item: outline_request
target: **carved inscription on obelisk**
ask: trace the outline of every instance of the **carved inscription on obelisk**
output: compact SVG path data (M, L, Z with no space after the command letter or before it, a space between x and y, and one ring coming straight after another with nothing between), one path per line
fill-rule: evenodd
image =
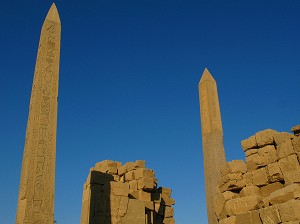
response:
M55 179L56 141L57 111L58 83L60 48L60 36L61 30L60 19L55 4L53 3L42 26L40 39L32 88L30 103L23 158L16 219L16 224L54 224L54 201Z
M214 201L214 197L216 194L216 189L220 176L220 167L226 163L223 141L223 132L222 125L219 102L216 82L207 69L205 69L202 76L198 86L199 90L200 106L201 121L202 131L202 143L204 159L204 171L205 175L206 195L206 199L208 218L209 224L217 224L218 222L214 212L214 208L213 205Z

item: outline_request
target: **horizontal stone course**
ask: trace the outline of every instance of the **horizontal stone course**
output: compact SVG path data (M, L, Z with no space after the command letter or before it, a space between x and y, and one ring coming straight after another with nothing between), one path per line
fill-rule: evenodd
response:
M215 212L220 224L257 224L265 224L288 223L293 224L300 223L300 150L300 125L291 128L294 134L286 132L279 132L269 129L258 132L247 139L241 142L242 148L245 153L245 163L241 160L234 160L225 164L221 169L221 177L217 191L214 204Z

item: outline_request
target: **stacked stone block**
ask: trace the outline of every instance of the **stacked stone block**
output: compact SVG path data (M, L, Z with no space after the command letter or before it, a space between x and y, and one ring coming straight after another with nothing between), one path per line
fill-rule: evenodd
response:
M261 131L241 142L242 148L246 156L245 162L242 160L235 160L227 163L221 169L221 177L214 204L214 209L220 224L277 224L279 223L300 224L300 129L300 125L291 128L294 134L283 132L279 132L269 129Z
M174 209L172 206L176 203L171 197L171 189L162 187L157 188L157 180L154 171L145 167L145 161L139 160L133 162L129 162L123 165L119 162L106 160L96 164L90 171L90 173L84 186L82 204L82 209L81 224L165 224L175 224L174 215Z

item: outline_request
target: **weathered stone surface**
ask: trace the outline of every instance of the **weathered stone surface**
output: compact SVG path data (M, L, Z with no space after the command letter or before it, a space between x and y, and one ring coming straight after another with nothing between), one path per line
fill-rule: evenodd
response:
M274 136L279 132L277 132L274 130L271 129L267 129L256 133L255 135L257 144L259 147L267 145L270 145L274 144Z
M294 150L297 155L299 162L300 160L300 136L297 137L296 136L293 140L292 138L292 143Z
M121 224L141 224L145 223L145 206L143 201L136 200L132 199L129 199L128 207L127 212L123 218L121 222Z
M257 150L257 153L250 155L247 157L246 158L246 164L248 171L252 171L264 166L265 166L268 164L276 162L278 160L276 150L274 146L272 145L267 145Z
M283 188L283 184L279 182L274 182L276 183L272 183L265 186L263 186L260 188L260 192L262 197L266 197L270 195L271 193L275 191Z
M243 179L245 180L246 184L246 186L252 186L253 184L253 180L251 172L249 173L247 173L243 174Z
M242 214L259 208L259 205L261 201L261 197L256 195L252 195L254 196L250 196L239 198L228 200L225 204L225 208L229 216L240 214Z
M236 220L236 216L233 216L220 220L219 224L238 224Z
M219 220L220 218L220 217L223 212L226 200L223 194L221 193L217 193L219 194L216 194L214 201L214 210L218 218Z
M249 138L242 141L241 144L243 151L246 151L253 148L257 148L258 147L257 144L255 135L254 135L250 137Z
M247 169L245 162L242 160L233 160L233 161L225 163L221 168L221 176L224 176L228 174L229 173L246 173Z
M136 179L139 179L147 177L148 178L154 178L155 174L153 170L145 168L136 168L138 169L134 170L134 174Z
M134 162L128 162L122 166L120 167L118 167L118 175L121 176L125 174L126 172L137 169L138 168L145 168L145 161L143 160L138 160Z
M129 183L115 182L110 182L109 185L110 183L110 188L111 194L113 194L119 196L125 196L127 197L129 193Z
M280 215L282 222L286 222L291 221L300 220L300 200L290 200L286 202L279 205L278 206Z
M296 155L295 154L287 157L283 158L278 161L279 165L280 168L283 174L284 179L288 182L288 184L293 182L297 182L299 175L300 166Z
M129 182L130 181L135 180L135 173L132 169L132 171L130 171L126 173L125 174L125 182Z
M259 215L259 211L258 210L254 210L256 211L253 211L241 214L236 215L236 223L239 224L260 224L262 223Z
M202 76L198 86L199 88L200 110L201 117L202 137L202 144L204 159L205 184L206 186L206 199L208 215L208 219L210 224L217 224L217 219L213 207L215 192L217 186L220 178L220 167L226 163L223 140L223 133L220 110L217 88L216 82L210 73L207 69L205 69Z
M260 218L261 218L263 224L277 224L281 222L280 215L277 206L273 205L275 206L272 206L265 208L259 210L260 214Z
M287 132L277 132L279 133L275 134L274 139L276 145L280 145L282 142L290 140L295 137L291 134Z
M220 182L220 186L219 188L221 192L224 192L230 190L238 190L243 188L246 184L245 178L244 180L243 177L242 173L234 173L232 174L230 173L226 175L222 177L221 176Z
M283 142L279 145L278 144L277 151L277 155L279 159L286 157L295 153L292 143L292 141L291 140L287 140Z
M109 160L104 160L104 161L96 163L94 169L95 171L99 171L103 173L116 174L117 174L118 167L122 166L120 162L117 162Z
M263 147L258 150L258 155L261 156L262 160L263 160L263 164L266 165L277 161L278 159L275 147L274 145L268 145Z
M167 206L166 205L164 215L166 218L171 217L175 216L174 215L174 208Z
M152 190L156 188L157 186L157 180L154 178L142 178L138 180L138 191L139 189L148 190Z
M275 182L283 180L283 175L278 163L279 162L275 162L275 163L268 164L267 166L267 170L268 178L269 182Z
M292 126L291 131L294 132L294 135L299 136L300 134L300 125L297 125L293 127Z
M260 186L262 186L268 184L268 176L266 170L266 168L262 167L264 168L261 168L257 170L252 171L253 185Z
M285 172L284 175L285 184L288 185L294 183L300 183L300 168L299 168L295 170L287 171Z
M166 198L162 198L162 202L161 203L167 206L171 206L175 204L175 200L173 198L165 197Z
M276 204L283 203L292 199L294 199L294 192L299 190L300 189L300 185L298 184L292 184L280 189L275 191L270 194L269 198L269 202L272 204Z
M254 149L249 149L246 151L245 152L246 157L251 155L259 153L258 152L258 148L252 148Z
M172 188L160 187L159 186L158 191L159 193L165 196L170 197L171 197L172 190L170 189Z
M175 224L175 222L174 218L170 217L166 218L163 219L163 224Z
M260 188L256 186L247 186L243 188L240 192L240 196L243 197L254 195L260 195Z
M55 173L56 147L57 106L59 71L61 24L57 9L54 2L49 10L42 27L41 32L35 70L30 101L29 113L26 132L26 138L23 157L20 183L16 219L16 224L33 223L53 224L54 220L54 205Z

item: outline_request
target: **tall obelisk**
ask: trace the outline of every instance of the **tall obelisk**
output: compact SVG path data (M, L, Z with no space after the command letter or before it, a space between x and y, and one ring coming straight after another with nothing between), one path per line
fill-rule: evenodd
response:
M223 133L220 109L217 88L216 82L208 70L205 68L202 76L198 86L199 91L200 107L201 122L202 132L202 143L204 159L205 187L206 185L206 199L208 219L209 224L217 224L218 222L214 210L214 198L216 194L216 190L220 176L220 167L226 163L223 141Z
M60 52L60 43L61 27L60 20L57 9L54 3L53 3L42 26L37 56L31 95L23 158L17 210L16 219L16 224L54 224L54 202L55 180L56 141L57 111L57 107Z

